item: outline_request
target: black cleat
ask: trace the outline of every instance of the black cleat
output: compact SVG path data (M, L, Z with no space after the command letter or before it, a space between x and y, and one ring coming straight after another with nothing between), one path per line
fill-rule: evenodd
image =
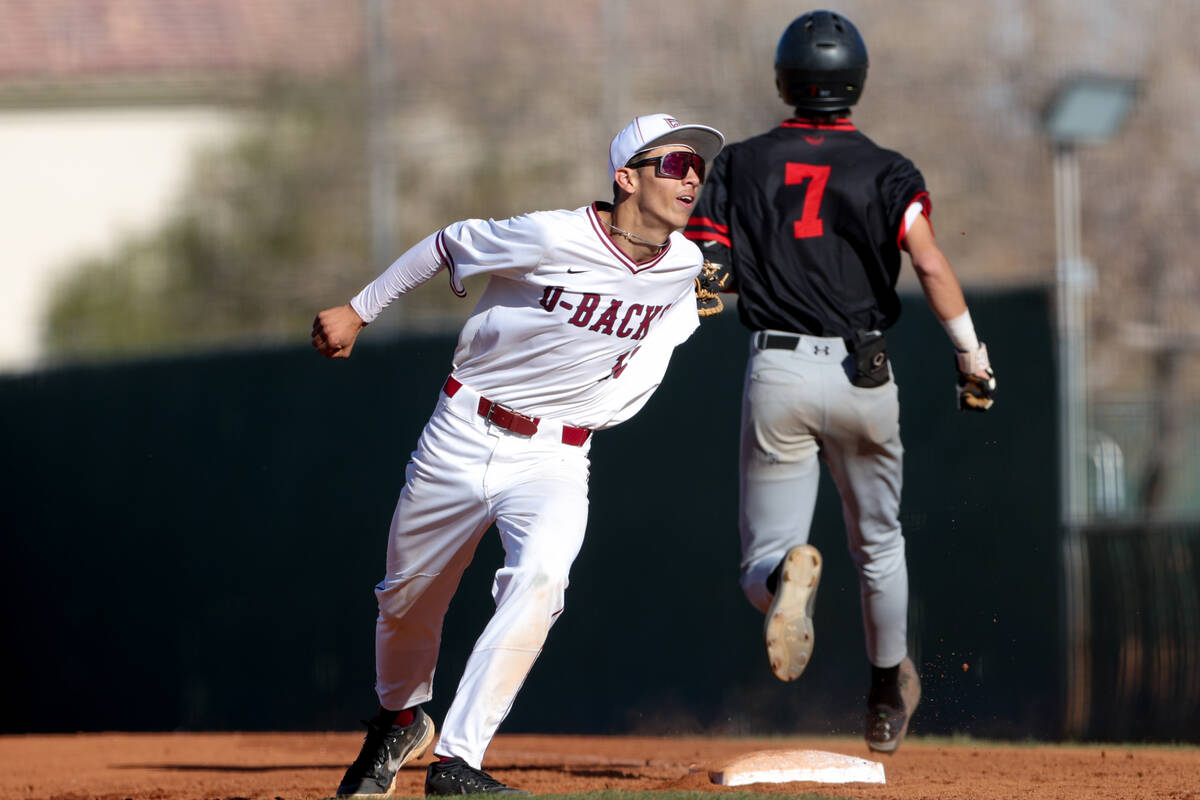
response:
M430 765L427 772L425 791L427 797L436 796L482 794L533 795L530 791L513 788L502 783L481 770L470 767L461 757L453 757Z
M359 755L347 770L337 790L337 797L382 798L390 796L394 790L398 771L407 762L422 755L432 744L435 734L434 723L422 709L416 708L412 724L402 727L382 724L377 720L363 721L368 730Z
M873 751L890 753L896 750L904 738L912 716L921 696L920 683L915 666L910 658L906 657L899 666L898 683L904 708L898 709L882 704L868 706L866 717L866 729L865 736L868 747Z

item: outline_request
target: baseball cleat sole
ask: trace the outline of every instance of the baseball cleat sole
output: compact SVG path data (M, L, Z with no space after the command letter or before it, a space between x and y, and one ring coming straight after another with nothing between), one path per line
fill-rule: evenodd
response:
M800 676L810 661L814 646L814 628L812 619L816 594L821 574L822 559L816 547L806 544L790 548L783 558L776 593L767 611L764 627L764 634L769 664L775 676L782 681L792 681Z

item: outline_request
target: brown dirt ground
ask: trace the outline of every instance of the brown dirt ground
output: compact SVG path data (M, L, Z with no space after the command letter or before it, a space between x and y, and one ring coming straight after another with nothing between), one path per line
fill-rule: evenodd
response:
M1093 800L1143 798L1200 800L1200 747L1076 746L1004 746L909 739L894 756L872 755L861 741L847 738L788 738L752 739L501 735L492 743L483 766L499 780L542 794L607 790L678 790L713 792L818 793L826 796L885 800L1021 798L1031 800ZM359 733L177 733L165 734L0 735L0 798L7 800L205 800L238 798L304 800L330 796L361 741ZM706 771L748 751L815 748L883 762L888 782L884 785L795 783L726 787L711 784ZM396 793L400 797L422 796L425 759L402 770Z

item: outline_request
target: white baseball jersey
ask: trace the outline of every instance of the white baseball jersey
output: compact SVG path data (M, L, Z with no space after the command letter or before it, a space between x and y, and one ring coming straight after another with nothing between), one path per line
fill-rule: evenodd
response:
M475 644L441 728L435 755L460 757L476 769L564 606L569 570L583 543L587 519L590 436L568 442L563 425L592 429L610 427L634 415L661 382L671 353L698 325L693 283L703 261L699 249L677 232L658 256L641 264L631 261L610 240L593 205L572 211L537 212L504 220L469 220L452 224L412 248L350 302L361 318L370 323L392 299L448 268L453 291L463 296L462 278L487 273L491 279L460 336L453 360L454 390L444 389L411 457L390 530L386 576L375 589L380 609L376 629L376 687L382 707L398 711L430 700L444 615L479 539L494 521L506 556L492 583L496 611ZM479 413L481 396L540 421L533 435L513 432Z
M451 287L460 296L466 295L460 281L472 275L490 274L489 283L461 333L453 361L453 373L460 381L492 400L527 415L560 420L581 428L608 428L634 415L659 385L674 347L688 338L698 325L693 285L703 259L699 249L679 233L672 233L667 247L653 259L638 264L620 251L608 236L593 204L579 209L535 212L499 221L474 219L453 223L416 246L351 301L363 320L372 321L389 301L448 267Z

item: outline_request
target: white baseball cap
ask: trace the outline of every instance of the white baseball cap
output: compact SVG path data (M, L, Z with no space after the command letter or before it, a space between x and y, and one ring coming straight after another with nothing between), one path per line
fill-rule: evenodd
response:
M682 124L668 114L659 113L637 117L615 136L610 145L610 179L615 179L616 170L626 165L636 154L659 147L670 145L680 145L688 147L702 157L709 164L722 149L725 141L723 134L713 128L696 124Z

